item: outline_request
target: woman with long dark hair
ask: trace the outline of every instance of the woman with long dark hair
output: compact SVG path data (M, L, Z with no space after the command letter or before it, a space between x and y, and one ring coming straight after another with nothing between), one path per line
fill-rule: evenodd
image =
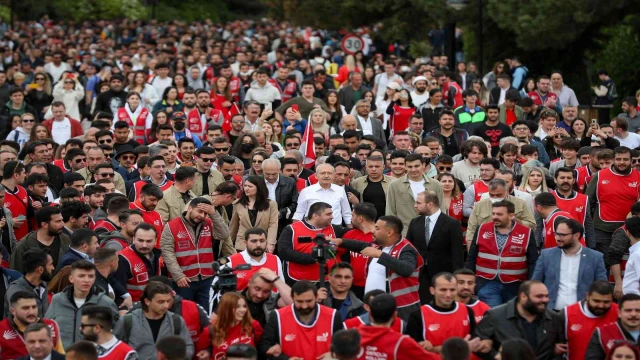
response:
M244 134L236 139L235 143L234 143L230 154L236 157L242 161L245 169L249 169L251 164L250 163L252 156L253 150L259 146L258 140L251 134Z
M37 72L34 77L34 82L26 87L27 94L25 98L26 103L30 105L35 109L40 120L44 120L44 115L48 109L53 99L51 82L49 76L43 72Z
M158 140L156 136L156 131L159 125L170 124L169 115L165 111L161 110L154 113L152 122L150 128L146 130L146 144L152 144Z
M178 100L182 100L184 94L187 89L189 89L187 80L184 74L178 73L180 74L175 74L173 78L172 86L176 88L178 92Z
M178 90L173 86L168 86L165 90L162 96L162 100L156 103L153 109L153 113L158 111L163 110L170 116L172 112L181 111L184 106L182 102L178 99Z
M505 70L505 63L499 61L494 64L492 71L488 72L482 79L486 87L489 92L497 86L497 77L502 74Z
M275 250L278 222L278 207L276 202L268 198L269 193L263 177L254 175L247 178L244 182L242 196L234 203L233 214L230 224L230 234L232 239L235 243L236 250L240 251L245 250L244 235L248 229L256 227L267 230L267 251L271 253Z
M386 112L390 117L389 127L392 134L402 131L406 131L409 126L409 121L412 115L415 113L416 109L412 101L409 91L405 89L403 89L393 95L393 101L388 106Z
M146 82L146 74L142 71L136 71L133 76L133 80L125 90L125 91L130 92L136 92L140 94L142 100L142 104L150 111L151 111L156 103L160 100L160 96L154 87Z

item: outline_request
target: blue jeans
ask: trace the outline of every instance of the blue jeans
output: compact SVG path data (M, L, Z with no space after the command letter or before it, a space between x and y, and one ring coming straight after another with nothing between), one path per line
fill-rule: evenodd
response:
M507 302L517 296L519 286L522 282L506 283L508 284L503 283L499 280L493 279L495 280L488 281L478 290L477 295L480 300L484 302L492 308Z
M193 281L190 283L188 288L179 288L175 282L173 285L175 292L179 295L184 299L194 301L205 309L209 309L209 305L210 289L212 285L213 277L200 281Z

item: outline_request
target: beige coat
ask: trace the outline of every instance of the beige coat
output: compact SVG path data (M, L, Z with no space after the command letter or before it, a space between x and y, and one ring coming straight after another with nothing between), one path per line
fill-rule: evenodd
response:
M386 215L392 215L398 217L403 223L403 236L406 235L410 221L419 215L414 208L415 200L407 174L403 177L393 180L389 185L387 192L386 211ZM444 196L441 184L436 180L428 177L423 173L425 191L433 191L438 197L440 204L441 210L445 212Z
M159 201L157 206L155 210L160 214L164 224L165 223L172 219L179 217L186 208L187 203L183 201L181 193L176 189L174 184L171 187L163 192L163 198ZM196 197L192 191L189 191L190 198L192 199Z
M126 191L125 182L121 175L117 172L115 172L115 174L114 181L116 190L125 195L126 195ZM91 178L93 174L88 171L90 170L86 167L76 172L78 173L84 177L87 184L92 183Z
M209 193L213 193L219 184L225 181L224 177L218 170L211 169L210 173L208 177L208 185ZM202 193L203 189L203 179L201 173L197 172L195 178L196 179L194 187L192 188L192 192L198 196L207 195Z
M351 181L349 185L360 194L360 202L363 202L363 195L364 191L368 185L368 176L362 176L352 181ZM382 181L382 185L385 195L388 194L388 189L391 182L395 179L388 176L384 175Z
M250 221L248 209L243 205L238 202L234 203L234 208L230 226L231 239L235 241L235 248L239 251L245 250L244 237L244 233L250 228L255 227L264 229L267 233L267 245L276 245L277 240L278 220L279 215L277 203L275 201L269 200L269 211L258 211L255 226L252 226Z
M473 239L476 229L483 224L491 221L492 207L491 199L484 199L476 203L469 218L466 234L466 239L468 245L473 241ZM515 207L515 218L519 220L524 225L532 229L535 229L536 221L529 205L522 199L509 195L504 199L513 203Z

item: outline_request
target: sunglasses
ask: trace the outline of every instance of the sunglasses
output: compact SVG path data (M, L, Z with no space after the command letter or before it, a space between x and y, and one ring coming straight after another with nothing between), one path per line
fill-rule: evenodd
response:
M201 161L202 159L202 161L207 163L209 162L213 162L216 160L212 158L200 158Z
M293 147L298 146L300 146L300 144L298 143L286 143L285 146Z
M36 81L43 81L46 79L44 78L38 77L40 78L35 78Z
M229 150L229 147L224 147L226 148L214 148L215 152L225 152Z
M83 163L86 161L86 158L81 158L83 159L77 159L73 161L78 164Z
M35 121L35 119L25 119L27 118L21 120L23 121L21 122L26 123L34 123Z
M257 164L262 164L263 162L263 160L252 160L252 163Z
M112 153L105 153L105 155L104 153L105 157L109 157L109 158L113 157L114 154Z
M115 173L100 173L102 174L98 174L98 176L103 177L108 177L113 178L115 177Z
M640 163L640 159L632 159L632 163L636 164L634 163Z
M133 160L135 159L135 155L133 155L123 156L125 155L121 156L121 159L126 160Z
M555 135L554 138L557 139L562 139L566 137L562 135L561 135Z
M452 170L452 166L440 166L437 168L441 171L450 171Z
M99 144L112 143L113 140L111 139L108 139L104 140L99 140Z

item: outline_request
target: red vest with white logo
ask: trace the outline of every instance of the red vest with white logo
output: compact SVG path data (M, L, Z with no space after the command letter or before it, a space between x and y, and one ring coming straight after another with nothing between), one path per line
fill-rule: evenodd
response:
M200 314L198 310L198 305L194 302L186 299L182 299L181 304L181 314L189 331L192 340L195 345L198 341L201 334Z
M306 325L299 323L294 313L294 304L275 311L278 319L279 341L283 354L289 357L299 357L305 360L315 360L321 355L325 354L329 351L333 333L333 326L336 310L320 305L316 305L316 312L320 311L316 316L315 322L311 325Z
M568 360L581 360L585 358L587 348L594 330L596 327L611 323L616 321L618 317L618 305L613 303L610 309L605 315L595 318L585 315L582 302L578 302L566 307L565 308L565 334L568 346Z
M463 218L463 198L461 194L458 198L452 198L449 206L448 215L461 222Z
M65 173L71 170L71 169L66 168L65 164L64 163L64 159L57 159L59 160L54 160L53 163L56 166L61 169L62 172Z
M202 114L198 108L197 108L187 113L187 127L193 136L197 136L198 138L203 139L207 128L207 121L202 119ZM224 116L223 112L210 106L210 108L208 108L209 114L204 114L209 121L212 121L222 126L224 120Z
M444 313L437 311L429 305L424 305L420 307L423 326L423 335L424 339L430 342L434 346L441 346L448 338L455 337L463 338L470 333L470 325L469 312L466 306L456 302L455 305L456 308L452 312Z
M445 83L442 90L443 94L443 100L446 106L448 103L449 89L450 87L454 87L456 89L456 93L454 97L454 105L451 107L454 109L458 107L463 105L464 101L462 95L463 90L462 89L459 84L458 84L454 82L447 82L449 83Z
M246 344L255 347L256 342L258 342L262 332L260 324L255 320L252 321L252 331L248 336L244 330L242 324L238 324L227 329L226 330L226 339L219 345L212 343L213 353L211 359L226 359L226 354L228 350L229 346L237 344Z
M213 248L213 240L212 235L213 225L211 219L205 218L199 234L196 234L198 238L197 246L191 234L187 229L183 217L178 217L168 222L167 224L174 239L174 250L177 261L184 275L188 278L194 277L200 275L204 277L210 277L215 275L211 266L214 261Z
M366 325L370 325L370 321L365 323L360 316L357 316L343 321L344 329L356 329ZM398 333L402 334L404 329L404 322L400 317L396 317L390 328L394 331Z
M585 166L580 167L575 170L577 174L576 177L576 184L578 188L578 191L582 193L586 192L586 189L593 175L589 167L589 165L585 165Z
M600 343L608 358L610 351L614 344L618 340L627 340L618 322L614 320L614 322L604 325L596 327L596 331L599 335Z
M7 189L5 191L5 198L4 207L8 208L11 212L13 217L16 218L22 215L24 218L26 220L28 204L29 204L29 199L27 191L22 187L18 185L16 187L17 191L15 194ZM26 221L18 228L14 228L14 232L17 240L19 241L29 233L29 226L28 221Z
M629 175L617 175L609 168L598 171L598 181L596 189L596 193L599 204L599 216L602 221L607 222L624 222L631 206L639 200L640 172L636 171L631 171Z
M147 108L143 107L135 121L131 118L125 107L120 107L117 112L117 116L119 121L126 121L129 125L129 126L133 131L133 137L139 144L144 145L145 141L146 121L147 118L150 114Z
M25 345L23 334L17 331L11 324L9 318L0 321L0 344L1 358L4 360L10 360L29 355ZM54 320L46 319L41 319L40 322L44 323L52 330L53 338L52 340L55 347L60 337L60 332L57 324Z
M107 219L103 219L96 221L92 230L96 230L100 228L105 229L109 232L115 231L118 230L116 226L110 221Z
M250 270L240 270L236 271L237 277L237 291L243 291L247 286L249 281L252 277L257 271L264 267L269 269L278 275L278 257L274 255L265 252L266 260L264 264L260 266L254 266L252 265ZM245 260L241 253L237 253L232 255L228 258L234 268L239 265L246 264Z
M558 210L553 213L546 219L543 220L544 228L544 242L543 247L544 249L557 247L557 243L555 237L555 226L554 226L556 219L560 218L564 218L575 219L569 212ZM582 246L586 246L584 239L584 237L580 237L580 242Z
M144 222L151 225L156 229L157 235L157 241L155 247L159 248L160 240L164 225L161 216L158 212L154 210L148 211L144 208L139 199L134 202L130 203L130 209L132 209L140 211Z
M535 104L539 106L545 105L543 103L543 96L536 90L535 90L528 93L527 96L532 99ZM554 93L549 91L545 97L545 100L554 99L557 101L557 95Z
M480 201L481 197L483 194L488 192L488 184L487 184L483 181L479 181L473 184L473 185L475 193L475 202L476 202Z
M405 248L409 247L413 248L417 256L417 266L413 273L408 277L402 277L390 270L388 270L388 275L389 293L395 297L396 303L398 308L409 306L420 302L418 288L419 290L419 276L420 270L424 264L424 261L422 257L409 241L403 238L402 240L394 245L389 253L391 257L398 259L401 253Z
M145 264L135 251L129 246L122 250L119 254L121 256L129 263L129 267L132 277L127 282L126 287L134 302L139 301L144 288L148 282L149 278L148 270ZM157 272L154 276L160 275L160 266Z
M145 180L140 180L134 183L134 198L137 200L141 193L141 190L144 185L146 185L151 182ZM163 185L159 185L160 188L163 192L170 188L174 183L174 181L168 180L166 180Z
M350 251L350 263L353 269L353 281L352 285L355 286L364 287L366 284L367 270L367 266L369 258L357 252ZM372 233L365 234L361 230L357 229L353 229L344 234L343 237L347 239L357 240L369 243L373 242Z
M487 311L491 309L491 307L485 303L479 300L477 300L472 304L467 304L467 306L473 310L476 324L479 324L482 319L483 319L484 315Z
M327 239L335 238L335 233L332 225L330 225L322 229L312 229L306 226L305 222L299 221L290 225L293 232L292 242L294 251L310 254L315 244L313 241L306 243L302 243L298 242L299 237L310 237L313 239L318 234L324 234ZM317 263L304 265L293 262L287 262L287 272L289 277L294 280L300 280L319 281L319 266ZM327 261L327 265L330 269L329 263L334 261L333 260Z
M119 340L111 349L103 354L98 356L98 359L113 360L123 360L127 358L131 354L136 353L134 349L127 344Z
M572 218L584 225L586 217L586 212L588 204L588 196L580 193L576 192L572 198L563 198L559 196L555 190L551 192L556 199L557 205L558 208L572 215Z
M282 103L283 103L289 100L296 95L297 85L295 81L290 80L286 80L287 84L283 90L276 79L271 78L271 79L267 80L281 93Z
M498 249L494 225L493 221L480 225L477 239L478 253L476 261L476 275L487 280L492 280L497 277L502 283L509 283L519 281L526 281L528 271L526 254L528 245L530 240L530 229L523 225L516 223L506 242L501 253Z

